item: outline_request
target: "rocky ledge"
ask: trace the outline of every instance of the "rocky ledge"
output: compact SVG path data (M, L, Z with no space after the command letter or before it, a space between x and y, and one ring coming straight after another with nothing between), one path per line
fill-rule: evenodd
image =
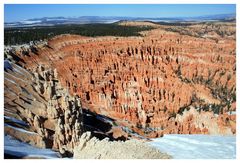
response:
M91 137L91 132L87 132L83 134L82 135L80 139L80 143L74 150L74 158L81 159L169 159L172 157L165 153L162 153L155 148L151 147L145 143L141 141L132 139L133 140L128 140L124 142L122 141L111 141L110 142L108 138L101 140L100 140L95 137Z

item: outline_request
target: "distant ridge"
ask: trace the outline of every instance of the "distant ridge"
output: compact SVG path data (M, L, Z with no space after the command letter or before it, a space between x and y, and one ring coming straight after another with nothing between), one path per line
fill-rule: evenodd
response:
M29 19L21 21L13 22L6 22L4 23L4 27L22 27L41 26L52 26L56 25L73 24L82 24L103 23L112 23L117 22L122 20L131 21L143 21L164 22L168 22L189 21L209 21L230 20L235 20L236 16L235 12L230 14L227 14L209 15L193 17L161 17L157 18L141 17L127 17L101 16L90 16L70 17L49 17L37 18Z

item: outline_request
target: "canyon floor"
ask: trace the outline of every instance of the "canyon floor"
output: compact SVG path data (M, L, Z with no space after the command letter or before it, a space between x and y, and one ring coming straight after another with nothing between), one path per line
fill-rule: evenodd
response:
M145 30L139 32L139 35L125 37L115 36L101 36L93 37L68 34L63 34L55 36L46 41L34 42L30 44L5 46L4 59L4 125L5 139L10 145L4 146L11 156L11 136L17 140L39 148L48 148L49 157L55 156L75 158L157 158L161 159L178 158L183 155L176 155L171 151L165 150L164 145L181 145L181 141L187 139L179 136L176 144L174 138L168 134L203 134L211 136L215 135L222 136L218 139L230 144L231 152L227 158L234 158L234 146L236 130L236 22L212 22L169 24L146 22L120 21L117 26L140 28ZM159 144L159 148L153 143L156 137ZM198 145L197 141L193 140L191 145ZM224 144L215 144L216 146L224 148ZM195 137L199 140L207 140L203 137ZM226 136L233 137L229 142ZM133 152L142 149L139 153ZM206 158L215 158L213 155ZM132 149L132 153L127 150Z

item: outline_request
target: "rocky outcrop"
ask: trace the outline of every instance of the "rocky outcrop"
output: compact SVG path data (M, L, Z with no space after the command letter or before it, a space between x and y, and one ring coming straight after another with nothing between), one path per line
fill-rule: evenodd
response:
M80 141L81 142L74 150L74 158L81 159L168 159L172 157L167 154L163 153L162 153L156 149L147 145L147 144L141 141L137 140L129 140L124 142L118 141L113 141L111 142L107 139L100 140L95 137L91 137L91 133L89 132L85 132L87 133L82 134Z
M75 145L79 142L80 135L83 131L82 122L82 108L79 96L71 96L66 89L62 88L58 80L56 70L52 70L43 66L39 66L31 72L30 72L19 66L6 60L5 62L4 81L4 96L5 134L8 134L24 142L28 142L31 144L41 148L51 148L60 152L62 155L71 154Z
M54 38L48 42L47 46L39 48L37 54L30 52L29 55L23 55L21 50L8 55L17 58L16 63L21 65L33 72L40 64L43 64L56 69L61 85L72 95L78 95L82 100L83 107L88 109L93 112L110 117L115 120L116 125L123 126L123 130L131 131L139 134L145 137L158 137L168 133L178 133L182 134L186 133L219 134L235 134L236 115L231 113L237 108L233 105L236 101L236 50L235 40L231 37L217 37L217 40L206 37L195 37L167 31L165 27L157 25L154 30L143 32L143 37L100 37L94 38L71 35L64 35ZM206 114L208 114L219 127L219 130L214 130L213 126L202 120L202 128L195 122ZM192 118L177 118L182 116L184 111L188 111L193 107L196 111L191 114ZM121 133L116 128L115 132Z
M232 116L226 116L225 114L218 116L220 115L214 115L214 113L212 112L203 112L205 111L198 112L195 108L191 107L189 111L185 110L182 115L177 115L176 119L179 123L175 125L179 125L179 128L183 128L182 129L184 133L194 134L198 134L203 133L200 131L205 131L206 134L217 135L219 134L224 135L231 135L236 132L235 129L235 125L229 125L230 123L234 123L234 119L230 118Z

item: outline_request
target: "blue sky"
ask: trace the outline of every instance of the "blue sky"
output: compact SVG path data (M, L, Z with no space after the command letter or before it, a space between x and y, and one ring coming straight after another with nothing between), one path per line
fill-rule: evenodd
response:
M119 16L142 17L187 17L209 15L221 14L232 13L236 13L236 5L226 4L108 4L110 5L102 4L85 4L87 5L79 4L26 4L4 4L4 16L5 22L10 22L23 20L32 18L51 17L62 16L67 17L90 16Z

